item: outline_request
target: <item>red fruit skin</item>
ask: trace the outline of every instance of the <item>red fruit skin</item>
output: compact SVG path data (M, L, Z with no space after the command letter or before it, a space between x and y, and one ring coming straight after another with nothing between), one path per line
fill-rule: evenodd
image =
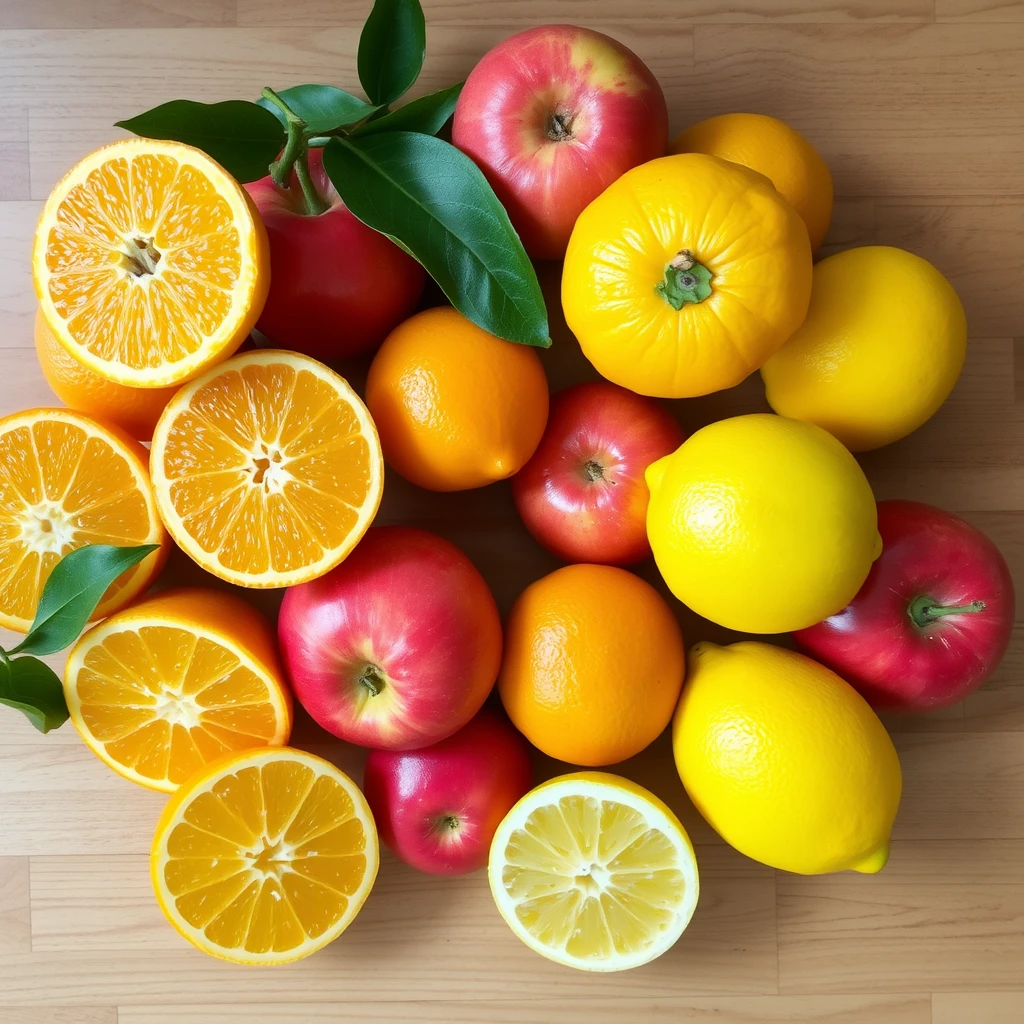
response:
M876 709L897 713L922 712L954 704L981 685L994 671L1006 651L1014 620L1014 587L1006 562L995 545L974 527L949 512L922 503L900 500L878 502L878 527L884 547L861 590L847 608L819 624L793 634L797 644L855 686ZM984 611L940 617L922 629L909 615L910 602L924 594L937 606L958 607L976 601L984 601Z
M529 255L543 260L563 257L574 223L584 208L626 170L665 154L668 125L666 101L658 81L639 57L616 40L597 32L569 25L546 25L510 36L487 53L470 73L455 108L452 142L478 164L506 209ZM568 121L572 137L556 141L548 133L555 114Z
M525 526L540 544L566 562L587 562L626 567L652 556L645 526L649 494L643 473L651 463L679 448L686 436L674 417L658 403L606 381L580 383L553 395L546 431L533 457L512 480L512 495ZM600 467L601 475L593 480L586 467L590 464Z
M447 540L423 530L397 526L371 528L346 560L321 578L287 589L279 615L279 640L296 698L324 729L351 744L393 750L406 750L434 744L462 728L483 705L496 679L501 659L502 635L499 612L486 582L466 555ZM376 666L384 685L376 696L361 680L368 665Z
M382 840L402 860L416 869L433 874L462 874L483 868L487 863L490 843L500 822L516 802L532 787L532 772L528 742L497 713L485 707L460 731L433 746L407 752L372 750L367 759L363 787ZM454 828L445 819L455 819Z
M270 176L244 185L262 217L270 240L271 289L256 327L279 347L295 350L325 361L350 357L376 348L395 326L414 312L422 293L426 276L423 267L383 235L364 225L346 208L324 170L321 149L309 150L310 175L317 191L330 207L322 215L304 215L301 189L294 175L289 190L278 189Z

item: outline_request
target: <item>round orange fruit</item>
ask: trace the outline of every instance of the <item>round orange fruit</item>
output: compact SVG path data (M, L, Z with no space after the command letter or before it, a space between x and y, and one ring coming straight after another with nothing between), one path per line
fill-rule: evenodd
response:
M481 329L453 308L436 308L419 313L397 327L384 342L373 361L367 382L366 401L377 427L385 460L402 476L421 487L436 491L459 491L483 486L514 475L530 458L543 435L548 413L548 388L542 364L533 348L504 341Z
M620 568L580 563L559 569L529 586L516 601L507 624L504 659L498 682L501 699L512 721L534 746L553 758L589 767L611 765L639 753L667 727L679 697L686 669L682 632L666 601L647 582Z
M103 377L83 364L58 342L40 310L35 319L34 339L37 355L44 376L55 395L68 407L120 427L138 441L150 441L154 428L164 407L177 390L176 386L161 388L137 388L119 384Z
M702 153L715 156L743 165L768 177L782 196L794 207L807 226L812 251L817 250L825 239L831 219L833 200L833 183L828 167L818 151L797 131L778 119L765 115L749 113L732 113L710 118L692 125L677 136L669 148L672 153Z

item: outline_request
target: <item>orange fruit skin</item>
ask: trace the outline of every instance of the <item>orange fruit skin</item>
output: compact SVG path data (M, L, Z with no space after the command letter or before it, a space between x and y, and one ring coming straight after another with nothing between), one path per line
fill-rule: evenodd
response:
M374 358L367 381L366 402L378 430L384 457L395 470L414 484L433 491L459 491L483 486L514 475L530 459L540 440L547 422L549 393L541 360L531 347L504 341L483 330L452 308L433 308L411 317L391 332Z
M820 154L799 132L776 118L754 113L732 113L710 118L692 125L677 136L670 145L670 153L702 153L719 157L743 165L768 177L782 196L794 207L807 226L812 252L820 248L828 231L833 207L833 183L829 169Z
M37 311L34 328L34 340L38 359L44 376L52 391L66 406L121 428L137 441L149 441L162 410L177 389L177 385L161 388L134 388L108 380L78 361L54 336L41 311Z
M513 723L539 750L552 757L589 768L613 764L639 753L669 725L685 676L685 656L682 632L668 604L652 586L633 574L616 567L582 564L563 567L533 583L518 597L507 622L504 658L498 682L500 697Z

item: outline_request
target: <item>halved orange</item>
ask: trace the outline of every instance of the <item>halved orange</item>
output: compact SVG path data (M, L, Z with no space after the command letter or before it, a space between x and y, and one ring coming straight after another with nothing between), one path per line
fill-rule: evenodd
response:
M67 552L90 543L129 546L158 543L162 547L113 581L98 605L93 618L105 617L126 605L148 587L165 561L170 542L160 520L148 472L146 449L122 431L74 411L61 409L32 409L0 419L0 625L24 633L29 629L44 585L54 565Z
M248 335L263 307L269 286L269 250L265 227L244 189L216 162L197 149L175 142L132 137L96 150L71 169L50 194L38 223L32 255L33 279L44 317L59 342L88 368L117 383L137 387L161 387L187 380L234 351Z
M148 788L171 792L210 762L233 751L287 743L292 723L292 702L276 650L273 631L262 615L236 595L202 588L191 588L161 593L111 617L87 631L72 649L65 668L64 689L72 721L90 750L121 775Z
M290 748L266 748L228 755L182 786L166 805L158 823L151 852L151 874L159 905L175 930L201 950L218 958L245 964L281 964L306 957L339 936L357 915L374 883L380 859L377 832L367 801L352 780L329 762L308 753Z
M156 498L164 522L177 544L201 566L222 579L247 587L285 587L320 576L341 562L365 533L378 509L383 487L383 462L377 433L366 407L344 379L317 360L292 352L259 350L236 356L181 388L165 409L154 432L150 459Z

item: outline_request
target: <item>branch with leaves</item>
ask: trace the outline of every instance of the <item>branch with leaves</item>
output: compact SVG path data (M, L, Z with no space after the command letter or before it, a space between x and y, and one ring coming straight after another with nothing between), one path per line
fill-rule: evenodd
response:
M277 91L267 87L256 102L233 100L211 104L176 99L116 124L138 135L181 142L204 150L243 184L270 174L279 188L288 188L294 170L307 215L322 213L324 204L309 178L308 149L324 147L324 165L334 186L350 211L368 226L384 234L421 263L457 309L480 327L508 341L543 347L550 345L546 308L536 274L505 211L480 170L465 154L436 136L454 112L462 83L421 97L393 110L391 106L417 81L425 56L425 22L419 0L375 0L358 42L357 73L368 102L332 85L308 84Z

